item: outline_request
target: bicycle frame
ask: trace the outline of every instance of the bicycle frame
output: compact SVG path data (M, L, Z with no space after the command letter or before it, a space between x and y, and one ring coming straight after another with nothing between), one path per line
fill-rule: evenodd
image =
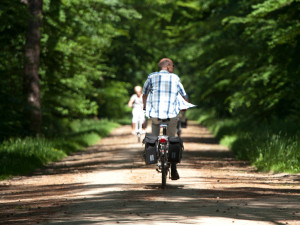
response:
M170 164L168 161L168 155L169 145L168 136L166 135L167 131L167 124L162 123L161 125L160 123L160 127L163 128L163 135L158 136L157 147L158 158L158 162L157 164L158 168L157 171L162 173L162 188L165 188L166 184L166 178L169 171L170 165Z

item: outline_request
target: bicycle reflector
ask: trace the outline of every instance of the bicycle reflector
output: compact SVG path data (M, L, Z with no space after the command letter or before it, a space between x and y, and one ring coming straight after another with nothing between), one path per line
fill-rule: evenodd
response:
M164 138L160 138L159 141L161 143L166 143L168 141Z

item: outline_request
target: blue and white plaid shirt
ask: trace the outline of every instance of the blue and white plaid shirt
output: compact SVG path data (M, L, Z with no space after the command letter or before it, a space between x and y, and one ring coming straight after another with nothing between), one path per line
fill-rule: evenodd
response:
M148 77L143 88L143 94L148 94L146 105L146 116L150 118L161 118L159 119L174 118L179 114L182 103L179 101L178 95L186 96L186 93L181 82L179 76L173 73L170 73L166 70L160 70L162 71L151 73Z

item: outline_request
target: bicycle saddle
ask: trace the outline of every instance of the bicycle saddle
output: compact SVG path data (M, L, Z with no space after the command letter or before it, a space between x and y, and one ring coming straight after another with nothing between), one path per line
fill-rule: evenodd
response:
M170 118L165 119L161 119L159 118L157 119L163 122L167 122L170 121Z

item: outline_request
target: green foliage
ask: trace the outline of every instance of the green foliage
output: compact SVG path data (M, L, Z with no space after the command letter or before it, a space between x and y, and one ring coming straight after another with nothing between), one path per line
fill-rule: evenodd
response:
M10 139L1 143L0 148L0 179L15 175L27 174L31 172L35 169L53 161L57 161L61 159L72 152L80 150L99 141L102 137L107 136L111 130L119 125L116 123L105 120L75 120L70 123L65 123L65 128L68 128L65 133L55 138L22 138Z
M143 85L148 73L158 70L157 63L161 57L171 57L175 63L175 71L180 77L192 103L211 113L200 115L200 121L213 121L222 119L225 124L217 123L215 128L218 133L244 126L244 121L257 121L268 126L275 121L292 122L299 125L300 119L299 43L300 29L299 21L300 5L299 0L244 0L240 1L230 0L107 0L44 0L41 45L40 78L43 121L43 130L46 137L53 137L70 132L70 120L99 117L128 121L131 116L126 105L135 85ZM24 128L24 113L26 106L23 94L23 81L24 49L28 18L28 6L23 1L13 0L2 0L0 4L0 46L0 108L2 115L0 119L0 140L27 136L28 132ZM228 135L226 142L238 142L241 138ZM277 128L269 135L278 134L281 128ZM293 138L298 131L288 134Z
M55 141L57 147L61 149L68 154L75 151L80 150L86 147L96 143L100 139L108 135L111 130L119 126L119 124L110 121L105 119L101 120L83 119L85 120L74 120L70 122L66 122L64 126L64 130L62 135L58 137L51 139Z
M111 1L93 0L89 1L53 0L45 0L43 7L43 22L41 42L40 82L41 90L41 98L43 117L43 126L46 134L56 133L55 129L61 129L62 121L77 118L88 118L92 117L119 118L126 114L126 104L129 98L127 91L136 84L130 85L125 82L119 82L125 74L120 71L125 71L131 78L133 69L130 64L136 54L134 47L129 54L124 52L131 49L124 44L119 48L115 47L120 44L117 40L126 40L130 43L131 21L137 21L143 17L130 5L120 0ZM25 119L23 111L26 107L23 95L22 79L24 59L24 47L26 35L28 16L28 9L26 4L21 1L11 1L5 0L0 3L0 17L3 22L0 26L0 43L3 48L0 53L0 69L1 83L0 108L3 115L0 119L0 128L1 138L8 138L14 136L26 136L27 132L24 128ZM127 62L115 59L126 54ZM135 64L139 64L139 60L135 60ZM122 79L127 82L131 79Z
M120 1L102 1L98 0L90 1L70 1L64 0L60 2L48 1L45 5L45 15L43 45L45 46L45 50L42 55L43 63L42 65L44 77L42 84L43 96L43 103L47 106L46 111L51 114L57 114L64 117L79 117L93 115L97 115L98 110L97 99L101 91L96 88L107 78L116 78L114 68L108 67L106 63L108 59L107 55L110 51L111 42L114 37L127 35L126 27L123 30L119 24L120 19L134 18L139 16L134 10L124 8ZM107 88L106 91L114 91ZM109 93L106 95L113 95L113 93Z
M299 100L294 97L299 95L300 84L298 79L299 73L299 57L297 53L299 49L299 2L290 0L275 1L271 0L264 1L241 1L237 3L233 1L207 1L203 3L199 0L200 7L196 7L196 1L178 2L178 11L174 26L170 26L170 36L176 39L175 45L180 46L178 57L189 67L180 66L180 71L190 77L185 79L188 83L188 90L191 94L191 99L202 107L216 109L219 115L225 116L244 117L254 116L260 120L267 120L275 116L283 118L290 117L299 118L299 113L294 114L299 108ZM189 14L185 13L188 7ZM186 15L196 15L191 17ZM184 19L185 23L180 22Z
M126 107L129 100L127 88L130 85L124 82L108 81L104 83L104 87L100 88L99 95L97 96L99 108L98 116L102 117L120 119L126 115L127 111Z
M22 76L24 55L25 37L27 27L28 13L24 4L17 0L4 0L0 2L0 18L1 22L0 27L0 44L1 48L0 53L0 109L1 113L0 120L0 141L5 137L15 136L23 134L22 127L22 115L25 105L23 104L22 89Z
M300 158L299 154L300 144L300 135L290 136L280 133L277 134L271 134L273 135L268 134L265 138L260 137L259 144L256 148L256 152L257 156L255 159L254 164L257 168L263 171L270 171L279 172L283 171L295 173L300 173ZM250 147L254 147L253 145Z
M7 176L21 174L25 174L32 171L32 170L45 164L51 161L56 161L62 158L66 155L62 150L55 148L55 144L45 139L37 138L28 138L22 139L18 138L16 139L12 139L5 141L1 144L0 159L0 176Z
M211 132L218 138L221 144L230 148L238 159L248 160L261 171L283 172L296 173L300 173L300 159L299 155L300 147L300 134L298 125L290 121L273 120L268 123L258 123L258 121L250 120L229 119L219 118L216 116L215 112L202 110L191 110L188 114L189 118L197 120L202 124L208 127Z

